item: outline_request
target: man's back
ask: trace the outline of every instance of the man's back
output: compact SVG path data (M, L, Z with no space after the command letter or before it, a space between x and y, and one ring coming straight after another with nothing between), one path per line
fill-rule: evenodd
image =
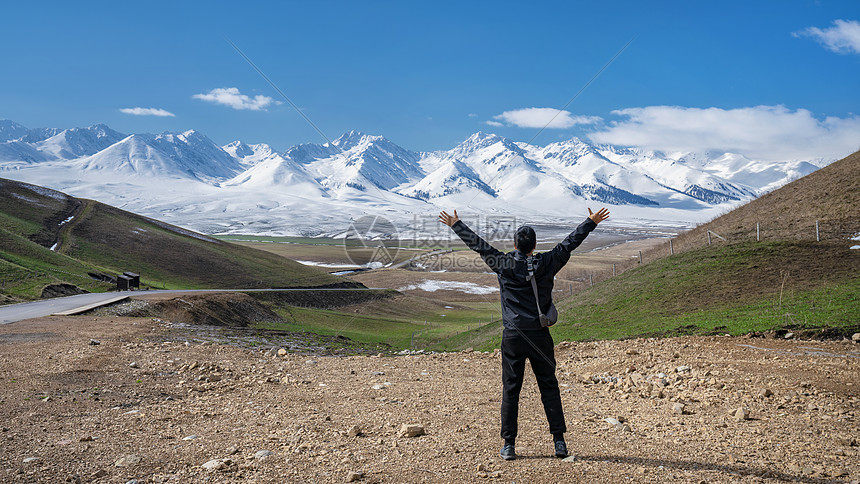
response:
M452 224L452 229L469 247L479 253L483 259L498 276L502 309L503 323L506 328L524 330L541 330L541 326L533 289L528 278L527 256L518 249L504 254L486 242L461 221ZM555 276L568 261L571 253L597 225L592 219L586 219L567 237L550 251L532 255L534 274L537 282L541 311L546 313L552 303L552 293Z

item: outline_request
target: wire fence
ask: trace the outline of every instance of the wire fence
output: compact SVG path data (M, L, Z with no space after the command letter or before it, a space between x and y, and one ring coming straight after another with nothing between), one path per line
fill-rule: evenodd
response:
M761 222L734 225L726 224L717 225L719 228L698 227L675 237L670 238L654 247L632 254L626 259L612 264L610 268L599 270L573 270L568 272L568 282L555 289L556 295L561 298L570 296L588 289L599 283L645 264L686 252L711 246L748 242L801 241L821 243L849 242L848 238L860 236L860 223L841 220L816 220L790 227L769 227Z

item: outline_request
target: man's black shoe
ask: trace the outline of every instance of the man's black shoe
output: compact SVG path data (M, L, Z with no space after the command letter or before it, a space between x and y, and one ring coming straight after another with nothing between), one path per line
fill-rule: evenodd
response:
M555 456L559 458L564 458L568 456L568 453L565 441L559 440L554 442L555 450Z
M505 444L500 453L501 457L505 460L512 460L516 459L515 449L513 444Z

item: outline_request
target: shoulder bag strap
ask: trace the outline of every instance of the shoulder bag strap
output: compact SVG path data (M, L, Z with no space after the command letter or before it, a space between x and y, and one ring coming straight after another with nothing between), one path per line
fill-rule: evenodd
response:
M544 315L540 307L539 299L538 290L534 274L533 264L531 255L527 259L527 265L529 274L528 278L531 282L535 297L537 307L539 316L543 317Z

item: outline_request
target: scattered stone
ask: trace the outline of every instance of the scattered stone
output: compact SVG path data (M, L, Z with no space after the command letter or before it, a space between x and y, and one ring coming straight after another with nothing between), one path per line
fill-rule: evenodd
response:
M100 345L100 341L99 340L91 339L90 338L89 345Z
M852 341L856 342L860 342L860 333L854 333L851 338Z
M373 371L369 374L371 374L371 376L381 376L385 374L384 372L380 371Z
M188 435L190 436L183 437L182 440L185 441L189 441L197 439L199 437L196 435Z
M380 384L376 384L372 386L373 391L374 390L379 390L384 389L387 387L384 385Z
M104 469L100 469L92 475L93 480L94 479L98 479L106 476L109 473Z
M672 408L673 413L680 415L684 414L685 412L685 404L681 403L674 403L673 407Z
M784 335L784 339L792 339L794 337L794 333L790 332L789 332Z
M398 437L417 437L425 434L425 429L423 425L419 424L402 424L398 433Z
M131 362L129 365L130 368L139 368L139 366L137 362Z
M684 365L677 367L675 370L676 373L687 373L691 371L691 367L686 365Z
M348 437L349 436L356 437L361 436L362 432L359 426L355 425L351 426L347 432Z
M129 454L131 455L124 456L117 460L114 464L114 466L119 467L132 467L136 465L141 462L142 458L135 454Z
M79 440L81 442L90 442L94 441L94 439L93 437L88 435L88 436L81 437Z
M572 455L567 457L566 456L563 460L562 458L562 462L566 462L570 463L571 462L575 462L577 459L577 457Z
M40 460L40 458L36 457L26 457L28 458L24 458L22 462L26 464L26 463L30 463L35 462Z
M774 394L770 388L764 388L766 389L762 389L759 393L760 396L765 398L770 397Z
M312 365L316 365L318 362L316 360L310 359L305 362L305 364Z
M364 476L364 472L362 471L349 471L346 478L347 482L354 482L359 480L363 478Z
M267 450L259 450L259 451L255 453L254 458L257 460L262 460L274 454L275 453Z
M639 353L639 351L637 349L633 348L628 348L625 353L628 355L638 355Z
M610 417L604 419L606 422L614 426L619 425L622 423L618 420L614 418Z
M740 421L744 420L748 420L750 413L748 409L743 407L741 407L731 412L732 417L737 420Z
M236 446L231 446L226 450L226 454L229 455L234 455L238 453L239 452L239 448Z
M212 459L201 465L201 467L208 471L218 471L226 469L228 465L225 461L225 459Z

